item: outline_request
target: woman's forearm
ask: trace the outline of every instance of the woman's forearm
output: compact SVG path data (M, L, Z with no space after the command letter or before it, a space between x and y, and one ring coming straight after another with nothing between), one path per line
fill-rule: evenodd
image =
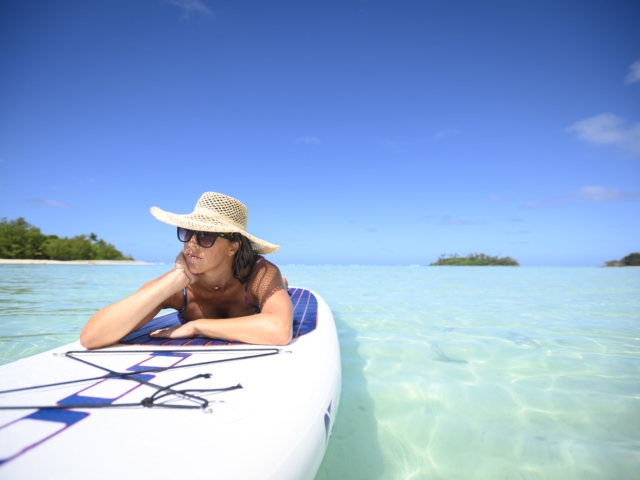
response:
M275 345L286 345L291 341L292 331L292 321L272 313L261 313L251 316L227 319L201 319L190 322L183 327L190 326L193 330L184 336L192 336L196 335L211 338L224 339L230 341L238 341L252 344Z
M135 293L123 299L100 310L93 315L81 332L80 341L85 348L92 349L99 348L116 343L130 332L143 325L156 315L161 308L164 301L189 283L188 277L181 270L176 269L147 284Z
M290 299L286 291L282 290L272 295L263 307L261 313L249 316L229 319L211 320L204 319L193 322L197 334L210 338L217 338L254 344L277 345L285 345L289 343L292 337L293 307Z

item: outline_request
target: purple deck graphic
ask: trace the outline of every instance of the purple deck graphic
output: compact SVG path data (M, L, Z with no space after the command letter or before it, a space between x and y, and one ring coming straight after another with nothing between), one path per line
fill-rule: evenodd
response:
M84 419L90 416L89 412L61 409L40 409L30 414L1 426L0 427L0 444L9 446L0 455L0 466L49 440ZM141 383L134 383L130 380L120 379L108 373L103 379L99 380L56 402L60 406L69 406L81 404L111 404L141 386ZM188 353L154 352L140 362L125 369L131 372L153 369L154 366L144 365L152 360L162 360L163 365L159 368L177 365L192 354ZM156 375L148 374L131 375L145 382L153 379Z

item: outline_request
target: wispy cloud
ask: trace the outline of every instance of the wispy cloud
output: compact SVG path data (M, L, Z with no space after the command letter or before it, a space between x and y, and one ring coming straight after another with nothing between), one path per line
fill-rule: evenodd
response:
M72 205L64 202L50 199L28 199L27 202L32 205L48 207L74 208L76 208Z
M640 199L640 192L624 192L617 189L610 189L600 186L586 186L572 193L576 196L583 199L595 202L608 202L627 201L631 201Z
M625 83L628 84L634 83L640 81L640 60L637 60L629 66L630 71L626 77L625 79Z
M640 123L628 124L623 118L611 113L605 113L581 120L567 128L567 132L576 133L577 137L588 142L601 145L615 145L625 149L634 154L640 154Z
M487 200L497 202L505 201L509 201L513 199L511 196L505 195L495 194L491 194L484 197Z
M460 134L460 131L457 129L447 129L445 130L441 130L435 133L433 137L435 139L440 139L442 138L456 136Z
M450 216L445 216L441 222L439 223L442 225L462 225L479 224L483 224L487 222L478 221L474 221L464 220L454 217Z
M212 9L207 6L203 1L199 0L167 0L168 3L175 6L179 8L183 11L183 18L188 18L191 13L202 15L210 18L214 17L214 13Z
M295 141L298 143L303 143L313 145L318 145L322 142L321 141L320 139L314 136L302 136L304 137L300 137Z
M600 186L585 186L577 190L573 191L566 195L553 197L539 201L529 201L524 204L523 208L551 207L564 205L581 201L585 201L599 203L611 202L630 201L640 200L640 192L626 192L616 189L611 189Z
M528 201L521 207L527 209L531 208L546 207L551 207L564 205L572 202L576 200L568 196L557 196L537 201Z

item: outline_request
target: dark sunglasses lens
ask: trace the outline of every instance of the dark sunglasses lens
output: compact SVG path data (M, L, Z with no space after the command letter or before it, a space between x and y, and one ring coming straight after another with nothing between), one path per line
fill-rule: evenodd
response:
M197 240L201 247L205 248L209 248L213 246L218 235L217 233L207 232L197 232Z
M185 243L190 241L192 237L194 232L190 230L179 227L178 226L177 232L178 238L180 241Z

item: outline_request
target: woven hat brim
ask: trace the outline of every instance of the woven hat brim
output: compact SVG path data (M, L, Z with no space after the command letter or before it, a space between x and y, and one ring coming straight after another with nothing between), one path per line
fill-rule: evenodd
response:
M214 232L234 232L239 233L246 237L251 241L254 252L260 254L268 254L273 253L279 250L281 246L267 242L248 233L244 229L225 221L221 218L199 213L183 214L175 214L164 211L157 207L153 207L149 210L153 216L160 221L167 224L192 230Z

